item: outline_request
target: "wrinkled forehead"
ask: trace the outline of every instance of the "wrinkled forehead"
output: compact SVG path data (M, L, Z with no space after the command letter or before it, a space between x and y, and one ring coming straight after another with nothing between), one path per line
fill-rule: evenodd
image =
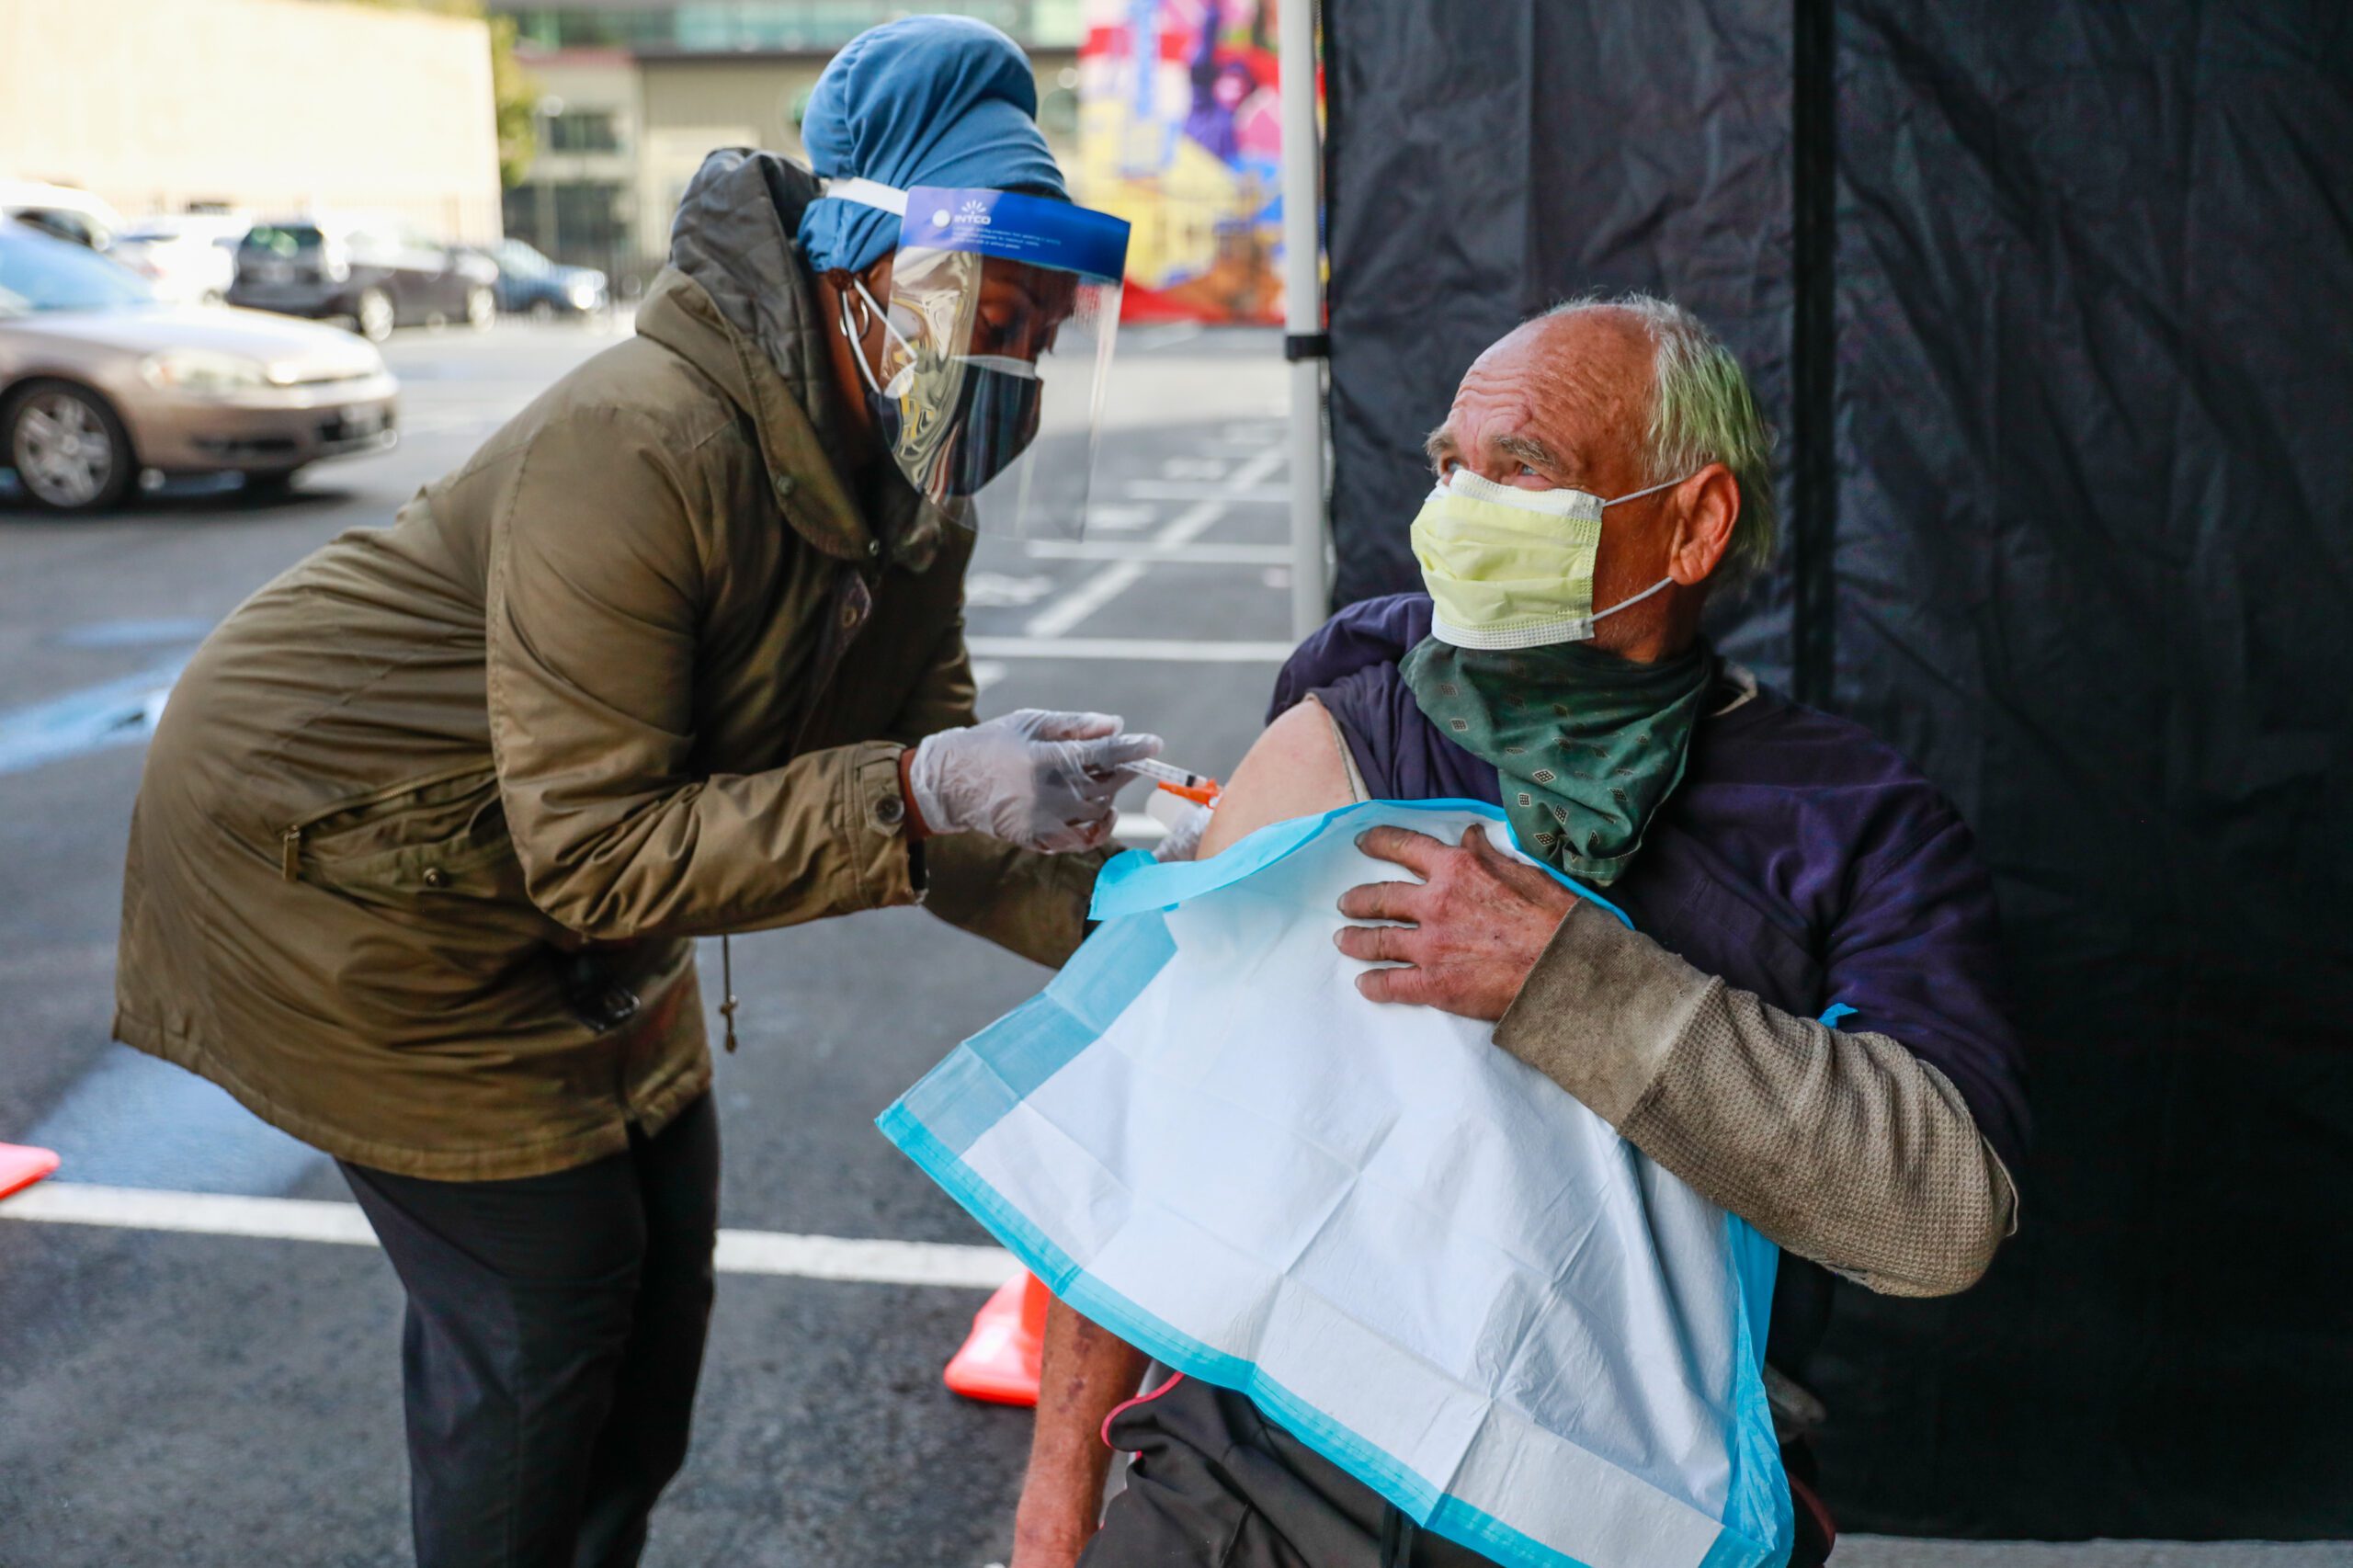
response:
M1652 347L1646 328L1627 312L1597 308L1527 322L1483 352L1465 374L1449 413L1446 433L1469 456L1508 438L1533 442L1586 469L1636 455L1647 431L1652 392Z

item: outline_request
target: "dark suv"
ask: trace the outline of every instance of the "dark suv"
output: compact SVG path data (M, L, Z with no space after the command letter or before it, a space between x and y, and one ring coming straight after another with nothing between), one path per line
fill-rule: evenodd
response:
M485 253L499 271L497 289L501 309L510 313L528 314L537 320L550 320L561 315L589 317L609 308L607 275L595 269L555 263L528 244L509 238Z
M497 267L476 252L394 229L308 219L256 223L238 246L236 276L227 296L231 304L318 319L346 317L369 340L382 342L397 325L461 321L486 331L495 321Z

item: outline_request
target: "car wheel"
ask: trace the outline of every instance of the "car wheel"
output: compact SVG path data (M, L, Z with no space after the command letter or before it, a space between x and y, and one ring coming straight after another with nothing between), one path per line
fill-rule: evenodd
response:
M494 325L497 313L496 298L494 290L487 287L477 287L469 290L466 299L465 315L469 325L476 332L487 332Z
M0 425L6 431L7 455L24 490L36 506L50 511L80 514L98 511L116 505L134 483L139 471L126 427L98 394L68 382L42 380L22 388L10 399Z
M556 313L555 306L551 300L542 297L534 300L530 305L529 313L533 321L544 324L553 321Z
M395 312L392 298L381 289L370 288L362 290L356 301L354 312L357 328L360 335L374 343L382 343L390 337L395 324Z

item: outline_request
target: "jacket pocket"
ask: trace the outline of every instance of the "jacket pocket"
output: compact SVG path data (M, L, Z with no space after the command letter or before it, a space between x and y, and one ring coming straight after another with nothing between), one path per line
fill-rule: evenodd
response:
M352 896L411 905L439 898L523 899L523 881L507 831L495 770L478 765L419 778L336 802L289 824L283 833L281 870L287 880L304 881Z

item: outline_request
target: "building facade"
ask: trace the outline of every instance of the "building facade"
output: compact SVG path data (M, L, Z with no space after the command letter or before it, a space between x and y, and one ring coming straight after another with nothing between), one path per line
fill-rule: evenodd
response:
M882 0L726 0L722 3L599 4L575 2L566 6L496 5L517 24L517 56L543 92L538 121L538 152L526 182L506 193L506 230L563 261L603 268L627 291L655 271L667 253L670 221L694 171L715 147L753 146L804 156L798 130L810 91L831 55L858 33L907 9ZM1076 169L1079 0L927 0L924 9L971 15L1001 28L1029 51L1039 77L1041 125L1066 168Z
M380 214L438 238L486 243L500 237L501 202L488 28L482 22L416 11L298 0L0 0L0 176L72 185L99 195L127 214L182 210L194 202L272 215L331 208Z

